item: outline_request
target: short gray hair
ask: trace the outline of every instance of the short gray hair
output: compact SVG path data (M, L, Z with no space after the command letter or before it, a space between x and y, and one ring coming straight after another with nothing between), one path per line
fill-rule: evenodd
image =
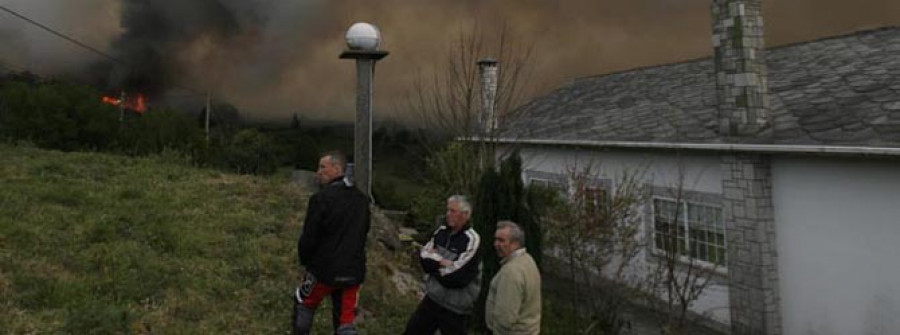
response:
M335 165L341 166L341 171L346 172L347 164L347 157L343 152L336 150L330 151L324 153L321 157L329 157L330 162Z
M514 222L506 220L497 222L497 230L508 228L510 233L510 240L519 244L524 247L525 243L525 236L524 232L520 226Z
M458 203L461 211L471 214L472 207L468 200L466 196L460 195L451 195L447 200L447 204L454 203L452 202Z

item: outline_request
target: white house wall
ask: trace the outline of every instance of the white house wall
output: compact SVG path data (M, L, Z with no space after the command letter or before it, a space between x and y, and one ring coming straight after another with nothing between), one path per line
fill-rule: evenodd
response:
M618 151L605 151L601 152L584 150L570 149L565 150L550 148L528 148L519 150L523 160L524 169L557 173L565 175L570 168L574 167L581 168L589 164L599 170L605 178L613 179L620 174L646 167L647 181L656 186L665 187L672 187L678 184L680 172L684 173L684 185L693 191L721 194L722 190L720 161L718 156L710 155L698 156L655 154Z
M780 297L784 334L900 334L900 161L889 161L812 158L775 158L772 167L774 211L777 240Z
M602 151L582 150L570 148L532 147L533 148L519 148L523 161L523 171L542 171L566 176L572 167L581 168L589 164L594 167L598 167L602 178L614 180L623 173L646 168L645 182L661 188L677 188L680 174L684 176L684 189L694 191L720 195L722 193L721 162L719 155L673 154L618 151ZM715 285L709 286L690 309L696 313L712 317L716 321L726 324L730 324L729 301L729 293L723 277L714 281ZM651 262L654 258L642 253L637 259L642 263L640 267L649 268L656 265Z

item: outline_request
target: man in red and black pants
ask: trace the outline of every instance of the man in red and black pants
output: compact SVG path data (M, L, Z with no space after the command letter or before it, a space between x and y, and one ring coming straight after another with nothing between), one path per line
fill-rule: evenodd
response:
M303 284L296 290L295 299L294 334L304 335L310 332L315 311L326 296L331 296L333 308L333 323L336 334L346 335L358 333L354 324L360 287L365 278L366 268L366 238L370 225L369 199L348 180L344 176L346 165L346 156L338 152L329 152L320 159L316 177L323 188L309 199L303 231L298 243L298 252L301 265L306 266L306 274Z

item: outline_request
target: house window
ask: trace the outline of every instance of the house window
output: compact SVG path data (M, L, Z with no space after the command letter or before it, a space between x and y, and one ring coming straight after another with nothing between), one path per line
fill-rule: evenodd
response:
M680 256L687 257L712 264L723 265L727 263L725 233L721 209L717 206L686 201L677 202L671 199L653 198L654 237L654 250L661 254L668 250L675 252Z
M597 218L604 217L609 206L608 205L609 198L606 190L600 187L585 187L583 194L584 205L588 215Z
M557 191L558 194L564 198L567 197L568 188L565 183L555 180L539 178L529 178L529 187L537 187Z

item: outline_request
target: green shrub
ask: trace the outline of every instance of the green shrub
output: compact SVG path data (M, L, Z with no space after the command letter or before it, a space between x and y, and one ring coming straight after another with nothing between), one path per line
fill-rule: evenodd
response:
M262 175L274 173L278 164L278 157L275 143L270 136L255 129L244 129L235 134L225 152L226 160L229 167L242 174L258 174Z
M44 82L40 81L7 80L0 87L0 136L9 139L33 141L38 147L65 150L103 150L109 148L115 141L118 128L117 111L111 106L102 103L100 93L86 86L57 81Z
M424 187L418 196L412 200L411 207L414 216L420 219L414 228L420 232L420 236L430 236L431 231L435 228L435 219L444 213L445 207L445 201L450 195L459 194L473 197L479 186L482 170L478 162L478 151L474 147L455 142L448 144L445 148L430 155L426 160ZM475 215L481 210L477 205L473 203Z
M127 153L139 156L162 153L167 150L173 150L185 153L191 153L199 146L203 145L203 135L201 129L194 124L193 120L183 113L167 108L151 109L143 115L134 115L129 118L119 135L119 147Z

